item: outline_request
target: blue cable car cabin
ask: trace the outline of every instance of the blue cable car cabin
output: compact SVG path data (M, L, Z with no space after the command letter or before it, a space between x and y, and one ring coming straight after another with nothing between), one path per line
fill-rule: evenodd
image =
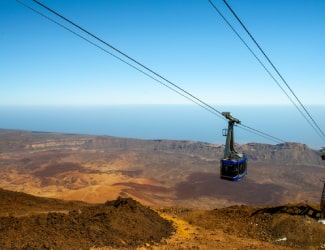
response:
M221 164L220 175L221 179L223 179L233 181L237 181L243 178L247 175L247 158L245 157L243 157L238 160L222 159L221 160Z
M230 112L223 112L222 115L229 120L228 123L228 128L224 135L227 136L225 148L223 157L220 162L220 178L225 180L234 181L238 181L244 178L247 174L247 159L244 154L236 152L234 148L234 131L233 127L235 123L241 124L239 120L231 116Z

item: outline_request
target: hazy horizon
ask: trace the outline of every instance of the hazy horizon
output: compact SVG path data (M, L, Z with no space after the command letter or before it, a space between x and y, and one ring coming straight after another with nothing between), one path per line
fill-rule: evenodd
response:
M185 3L181 0L167 1L126 0L112 1L57 1L43 0L42 3L103 40L103 43L60 18L33 1L0 1L1 39L2 51L0 61L1 72L0 79L0 102L2 117L0 127L61 132L104 134L122 137L184 139L222 143L221 130L228 125L225 121L204 111L199 107L174 106L196 103L213 106L221 111L230 111L246 125L286 141L298 141L314 147L321 147L325 142L325 136L321 129L325 127L323 108L309 105L325 105L324 43L325 37L323 32L325 1L232 1L228 3L238 15L273 64L268 62L222 0L212 1L246 43L246 46L207 0L203 1L191 0ZM238 128L235 139L240 143L265 140ZM312 116L308 124L295 109L294 105L307 107ZM312 126L320 128L318 132L313 131ZM170 106L160 106L155 103Z
M109 106L71 106L67 107L51 106L9 106L0 106L0 113L1 117L0 128L48 132L56 132L82 134L103 135L142 139L161 139L184 140L200 141L220 144L224 144L225 139L222 135L222 129L227 127L227 122L198 106L192 105L113 105ZM214 107L222 112L229 111L244 124L261 131L286 141L306 144L310 147L317 149L324 146L317 135L294 107L290 106L232 106ZM276 143L236 127L235 132L235 141L241 144L252 142L258 142L272 144ZM307 106L313 115L318 118L317 122L323 127L325 126L325 118L322 114L325 106Z

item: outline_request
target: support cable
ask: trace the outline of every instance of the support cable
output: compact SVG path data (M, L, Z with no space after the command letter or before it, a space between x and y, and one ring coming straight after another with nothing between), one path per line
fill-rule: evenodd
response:
M320 133L317 134L321 134L322 139L325 141L325 135L324 133L313 118L310 113L303 104L298 97L294 92L282 75L275 66L270 59L266 54L259 44L258 44L256 40L248 30L238 16L226 1L227 0L223 0L226 5L240 24L258 48L278 75L292 94L303 109L313 123Z
M238 126L242 129L248 131L257 135L265 138L277 143L279 142L284 143L285 141L281 139L270 135L261 131L255 129L246 125L242 124L238 124L237 126Z
M324 142L325 140L325 136L324 132L323 132L302 103L298 98L277 69L253 37L238 17L225 0L224 1L227 6L238 21L242 26L265 57L272 67L282 80L293 95L300 105L305 112L304 113L289 95L272 74L253 51L240 35L225 17L212 1L208 0L211 5L236 35L250 52L274 81L295 107L304 118L315 131L319 135ZM306 117L305 113L308 115Z
M269 71L265 65L258 57L245 41L236 30L225 17L217 7L213 3L211 0L208 0L212 6L226 23L230 28L236 35L250 52L263 68L274 81L282 91L296 108L309 124L316 132L321 138L322 136L322 134L316 129L312 123L303 112L299 107L280 84L270 71Z
M21 0L16 0L17 2L36 13L41 16L52 22L62 28L70 32L88 43L94 46L115 58L120 61L126 64L132 68L136 70L150 78L166 87L171 90L187 99L192 102L200 106L208 111L214 115L218 116L223 119L224 118L220 115L218 110L217 114L214 110L209 109L201 103L194 99L189 96L186 95L179 90L176 89L172 87L151 75L138 67L137 67L118 56L114 54L95 43L90 40L84 36L81 35L64 25L58 22L42 13L35 9L20 1Z
M86 33L95 39L114 50L125 57L138 65L156 76L160 78L179 90L192 98L203 105L214 111L220 115L222 113L211 106L201 100L177 85L167 79L161 75L152 70L148 67L131 57L126 54L120 50L111 45L92 33L88 31L79 25L73 22L67 18L50 8L45 5L37 0L32 0L36 3L49 11L64 20L82 31Z
M40 12L24 3L19 0L16 0L17 2L36 13L64 29L68 31L101 50L117 59L150 78L182 96L198 105L213 114L225 120L221 112L206 103L200 99L196 97L177 85L149 68L123 52L101 39L85 29L71 21L62 15L53 10L36 0L32 0L36 3L49 11L92 37L125 57L129 60L138 65L138 67L128 62L120 57L112 53L81 35L64 25L59 23L53 19ZM258 130L245 125L241 124L242 128L243 129L273 141L276 142L284 142L284 140L278 138ZM146 71L152 73L155 77L148 73ZM162 80L168 83L168 84L161 81ZM146 70L139 69L140 67ZM157 79L158 76L161 80Z

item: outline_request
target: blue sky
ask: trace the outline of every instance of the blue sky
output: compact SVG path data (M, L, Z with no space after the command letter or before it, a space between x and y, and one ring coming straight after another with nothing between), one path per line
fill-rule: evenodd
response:
M142 0L105 0L59 1L43 0L42 2L186 90L211 105L272 105L291 104L289 100L220 17L207 0L166 0L162 1ZM1 41L0 76L0 106L35 105L94 105L139 104L189 104L188 100L98 49L12 0L0 0ZM242 1L228 0L230 4L304 104L325 105L325 66L325 15L325 0L248 0ZM219 8L259 56L260 55L221 0L213 0L214 4ZM63 24L66 24L30 0L20 0Z

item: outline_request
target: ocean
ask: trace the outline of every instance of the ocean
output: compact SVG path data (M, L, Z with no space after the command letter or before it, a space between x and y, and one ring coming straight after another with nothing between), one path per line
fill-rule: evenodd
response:
M8 107L4 106L0 107L0 128L48 132L56 132L80 134L105 135L128 138L147 139L162 139L199 141L220 144L225 144L225 138L222 134L222 129L227 128L227 122L221 118L196 105L117 105L115 106L104 106L46 107L34 106ZM214 106L219 112L228 111L245 125L253 128L288 142L296 142L306 144L311 148L320 149L325 143L294 106ZM273 144L277 143L247 131L239 127L235 127L235 142L242 143L255 142ZM325 131L325 118L324 114L325 106L306 106L308 110L321 129Z

